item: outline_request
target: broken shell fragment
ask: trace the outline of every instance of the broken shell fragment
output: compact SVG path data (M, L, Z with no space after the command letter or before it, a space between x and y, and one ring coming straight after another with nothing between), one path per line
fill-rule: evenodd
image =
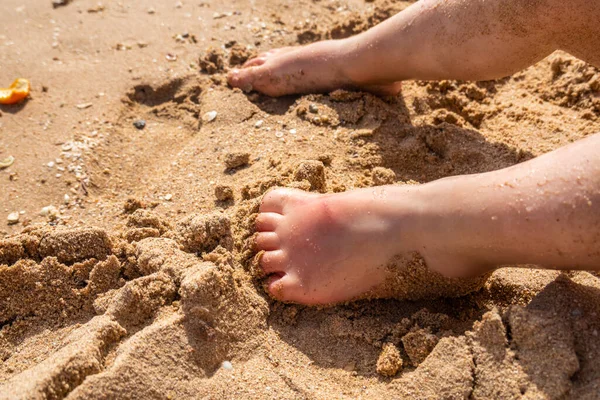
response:
M202 120L205 122L211 122L215 120L217 116L217 112L215 111L209 111L203 115Z
M10 156L2 160L0 160L0 169L4 169L9 167L13 164L15 159L13 156Z

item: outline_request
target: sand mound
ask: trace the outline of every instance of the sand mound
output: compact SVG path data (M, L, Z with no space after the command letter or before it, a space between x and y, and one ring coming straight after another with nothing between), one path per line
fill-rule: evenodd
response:
M244 200L227 212L187 216L172 222L142 205L132 213L123 215L123 232L109 232L100 228L62 229L34 227L0 241L0 298L2 398L111 398L127 393L136 398L193 397L210 395L263 397L273 393L282 398L303 396L325 398L337 392L353 398L368 385L367 397L389 396L433 398L516 398L522 395L532 398L594 393L600 371L592 361L600 321L596 312L600 304L598 278L583 272L570 275L531 270L529 284L524 286L520 270L499 270L489 280L461 281L445 279L430 272L418 257L407 263L395 260L399 273L393 296L417 301L380 300L322 309L273 303L260 288L260 275L253 264L252 227L260 196L270 185L260 180L245 190L259 197ZM302 183L307 189L322 190L323 163L317 160L298 163L274 181L281 186ZM318 379L301 372L306 368L325 370ZM526 306L513 304L529 294L534 299ZM245 384L248 379L265 381L258 386ZM482 288L468 297L450 299ZM309 389L319 382L319 392ZM124 209L131 211L132 199Z

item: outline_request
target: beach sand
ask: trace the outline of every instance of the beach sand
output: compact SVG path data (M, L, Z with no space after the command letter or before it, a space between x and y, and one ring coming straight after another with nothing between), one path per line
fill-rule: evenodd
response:
M600 131L600 71L560 51L510 78L484 82L405 82L401 96L388 98L346 91L275 99L227 87L225 71L264 49L348 36L364 30L412 4L404 1L279 1L225 2L76 0L54 9L50 0L4 0L0 17L0 87L20 76L32 80L32 98L17 106L0 106L0 160L12 155L16 162L0 174L0 399L185 399L369 399L388 398L411 399L595 399L600 397L600 280L596 274L505 267L486 277L462 282L433 275L417 257L399 276L395 299L364 300L331 307L309 307L275 302L264 293L252 243L253 223L261 196L271 187L284 186L320 192L336 192L385 184L419 184L447 176L483 172L513 165ZM7 225L6 215L22 211L17 224Z

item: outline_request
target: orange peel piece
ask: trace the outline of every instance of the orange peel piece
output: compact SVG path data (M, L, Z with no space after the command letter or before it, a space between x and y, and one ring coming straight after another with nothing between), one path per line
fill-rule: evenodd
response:
M9 88L0 88L0 104L14 104L19 102L26 98L29 94L30 90L30 82L26 79L22 78L18 78L13 82Z

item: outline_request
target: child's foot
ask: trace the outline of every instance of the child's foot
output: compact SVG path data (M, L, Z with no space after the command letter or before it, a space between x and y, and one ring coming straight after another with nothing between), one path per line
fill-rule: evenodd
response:
M400 271L387 266L394 256L408 256L407 261L417 252L425 259L428 268L447 277L473 278L490 271L494 267L486 263L475 236L481 231L476 223L466 221L459 204L449 196L442 196L432 185L383 186L335 194L322 195L290 189L275 189L265 195L256 222L256 248L263 252L259 262L268 279L268 291L277 300L307 304L329 304L352 300L361 297L393 297L398 290L387 285ZM460 281L455 281L456 291L461 292ZM475 289L468 283L464 288L471 288L462 294ZM483 254L490 252L484 247Z
M240 69L233 69L228 76L228 81L231 86L247 91L255 90L267 95L276 97L289 94L302 93L328 92L338 89L359 89L382 95L395 95L400 92L401 85L399 81L386 84L365 81L360 79L361 71L353 70L353 63L348 52L349 44L341 40L329 40L315 43L300 47L289 47L277 49L264 53L249 61Z
M269 274L268 289L272 296L280 300L308 304L329 304L353 299L368 292L377 298L377 292L391 272L385 265L396 254L414 250L414 223L416 214L409 212L414 205L395 196L401 196L403 191L398 187L377 187L338 194L322 195L287 189L277 189L269 192L264 198L256 224L257 232L256 244L259 250L264 250L260 263L265 273Z

